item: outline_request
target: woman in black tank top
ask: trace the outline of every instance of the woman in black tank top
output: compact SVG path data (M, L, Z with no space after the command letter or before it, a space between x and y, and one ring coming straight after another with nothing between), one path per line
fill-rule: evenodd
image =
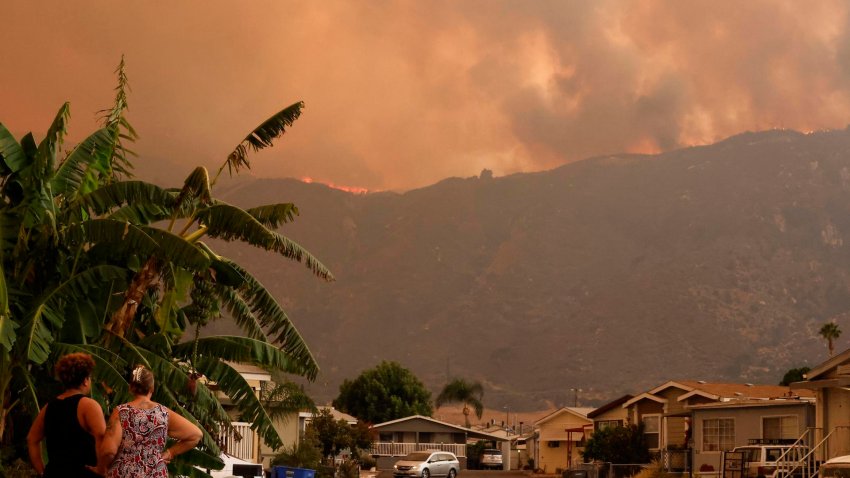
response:
M99 404L87 396L91 390L91 373L94 367L94 361L88 354L76 353L64 356L57 363L55 368L56 374L65 387L65 391L50 401L41 410L33 424L27 437L30 460L37 471L46 478L79 478L96 476L97 462L96 445L100 442L105 431L105 420ZM47 462L45 467L41 447L42 440L46 440Z

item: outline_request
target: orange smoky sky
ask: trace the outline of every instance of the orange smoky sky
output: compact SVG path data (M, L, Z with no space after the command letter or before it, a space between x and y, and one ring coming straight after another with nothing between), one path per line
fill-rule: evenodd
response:
M110 106L115 83L114 68L124 54L132 88L129 118L141 136L135 146L139 175L167 185L178 184L196 164L216 169L241 138L271 114L300 99L307 104L303 115L274 148L252 156L252 174L264 177L304 177L345 187L400 190L423 186L450 176L471 176L488 167L497 175L545 169L590 156L623 152L654 152L714 141L742 131L781 128L805 130L843 128L850 122L850 18L845 1L568 1L431 0L297 1L49 1L4 0L4 25L0 32L0 119L17 137L31 130L40 138L63 101L71 101L71 143L93 129L97 110Z

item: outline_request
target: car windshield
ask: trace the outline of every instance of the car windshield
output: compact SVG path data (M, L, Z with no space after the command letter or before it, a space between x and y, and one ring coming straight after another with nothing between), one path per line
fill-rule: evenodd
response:
M405 456L404 459L406 461L426 461L431 454L426 452L412 452Z
M501 453L501 451L496 449L487 449L483 451L485 454L494 455L500 455Z

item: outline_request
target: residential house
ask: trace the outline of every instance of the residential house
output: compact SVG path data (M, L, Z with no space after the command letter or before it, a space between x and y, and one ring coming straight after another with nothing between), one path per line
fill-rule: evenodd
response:
M291 448L297 445L303 437L307 427L315 415L310 411L301 411L296 413L291 414L275 419L274 426L280 436L285 448ZM334 420L344 420L350 425L355 425L359 422L356 418L340 411L331 406L320 406L316 408L320 412L325 410L329 411ZM269 463L272 457L282 450L273 450L264 443L260 444L260 460L265 466L269 466ZM343 459L347 457L342 456Z
M621 405L627 412L627 422L637 424L642 422L647 442L651 451L658 452L665 450L680 450L689 448L692 440L691 429L691 407L704 404L737 400L764 400L795 396L788 387L782 386L724 383L709 383L702 381L670 381L628 400Z
M221 448L223 453L239 459L254 463L260 463L260 453L262 441L259 436L251 428L251 423L235 421L232 422L233 430L221 439ZM253 365L228 362L248 383L258 397L263 383L272 380L269 372ZM219 392L217 397L233 421L238 419L238 410L226 395Z
M850 455L850 348L842 353L834 355L805 374L806 381L791 383L791 388L796 391L810 390L814 392L816 397L815 428L812 432L816 434L814 442L822 444L817 451L819 459L824 460L843 455Z
M483 432L436 420L430 417L415 415L374 425L371 428L377 437L377 441L373 445L371 453L376 459L378 469L391 469L395 462L407 454L414 451L435 449L452 452L458 457L462 468L466 468L467 459L466 446L469 441L488 440L500 445L504 453L509 454L509 441L504 437Z
M534 460L536 468L542 469L546 474L568 469L573 465L583 462L581 455L586 438L594 423L588 418L588 414L594 410L592 408L564 407L545 416L534 423L535 438L527 440L528 453Z
M627 394L601 406L588 413L587 418L591 419L593 423L593 431L597 431L603 429L611 427L624 426L628 424L628 411L622 405L633 398L633 395Z
M699 470L702 476L714 472L720 476L722 453L735 447L745 445L755 440L775 442L792 443L805 434L815 423L815 402L813 396L803 397L795 396L767 399L749 399L722 401L691 405L693 430L692 439L693 446L692 465L694 470Z

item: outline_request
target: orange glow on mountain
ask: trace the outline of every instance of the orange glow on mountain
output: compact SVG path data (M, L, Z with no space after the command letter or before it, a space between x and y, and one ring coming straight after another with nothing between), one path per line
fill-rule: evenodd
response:
M326 182L316 181L310 177L302 177L301 180L302 182L310 184L315 182L319 184L322 184L330 188L339 190L355 194L365 194L369 192L369 189L364 187L338 185L331 182Z

